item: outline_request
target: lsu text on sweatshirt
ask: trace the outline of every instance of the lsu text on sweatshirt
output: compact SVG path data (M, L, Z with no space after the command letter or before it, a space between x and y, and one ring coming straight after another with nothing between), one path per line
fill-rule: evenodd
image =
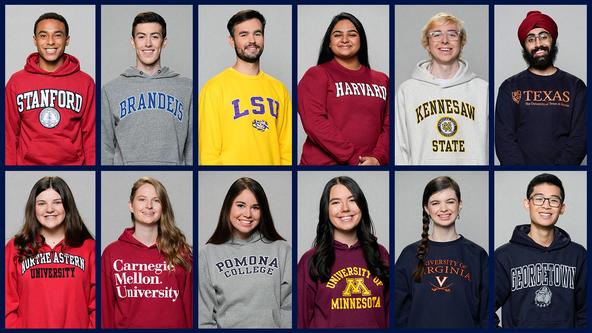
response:
M418 261L416 254L419 241L406 247L402 252L395 265L395 315L397 327L406 328L487 328L488 322L488 283L487 254L485 250L478 245L461 236L457 240L446 242L435 242L428 239L428 252L425 259L424 273L419 284L413 280L413 274L416 269Z
M24 69L12 75L6 86L5 95L5 165L92 165L96 164L95 97L95 83L89 75L81 71L79 60L68 54L64 54L64 63L52 73L39 68L39 53L34 53L28 56Z
M301 79L298 86L298 112L307 137L303 147L300 164L305 165L358 165L360 156L371 156L376 158L381 165L387 165L389 161L390 132L389 111L389 80L385 74L363 66L357 70L348 69L332 60L323 64L310 68Z
M263 238L260 233L254 232L247 240L232 239L223 244L207 244L199 252L199 328L291 328L292 318L292 291L291 246L285 241L269 241Z
M79 247L67 247L62 239L53 249L45 243L36 255L28 258L19 263L13 238L6 244L5 253L5 328L95 328L96 324L95 319L96 301L95 292L95 240L88 239Z
M387 328L389 324L389 299L388 290L380 279L371 274L364 259L362 247L357 243L351 246L335 241L334 240L335 262L331 270L331 276L326 283L311 278L309 271L309 264L315 249L311 249L304 254L298 264L298 328ZM389 256L387 250L379 244L380 258L388 265Z
M554 227L554 239L549 247L544 247L536 243L528 236L530 225L520 225L515 228L510 242L498 248L495 252L495 310L502 308L502 327L507 328L561 328L586 327L587 321L586 311L587 305L586 286L587 282L586 271L586 250L579 244L572 242L568 234L558 227ZM496 314L496 322L499 326L499 319Z
M101 290L101 328L192 328L192 272L186 270L181 266L169 266L155 244L148 247L133 237L134 228L129 228L124 230L119 239L106 247L101 258L102 271Z

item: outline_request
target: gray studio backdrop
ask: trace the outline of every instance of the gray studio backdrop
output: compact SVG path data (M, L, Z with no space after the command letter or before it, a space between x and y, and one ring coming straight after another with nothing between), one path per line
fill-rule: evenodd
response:
M560 178L565 190L565 199L566 209L564 214L560 215L557 226L565 230L570 236L572 240L586 247L587 219L587 212L586 171L495 171L495 232L494 236L496 248L508 242L516 225L530 224L529 212L523 207L523 201L526 196L526 189L531 179L544 172L553 174Z
M418 5L396 5L395 10L395 92L399 88L400 84L410 78L418 62L429 59L429 54L421 44L421 30L430 18L441 11L454 15L463 21L467 36L467 42L463 48L461 58L467 61L471 70L479 77L489 82L489 21L487 5L432 5L428 6Z
M107 245L119 238L124 229L133 226L128 204L132 186L137 179L144 176L150 176L160 181L166 189L173 209L176 224L184 234L188 243L193 244L193 181L192 172L188 171L102 171L101 176L101 253Z
M38 17L47 12L55 12L65 17L69 26L70 41L65 51L78 59L81 65L81 69L95 79L95 5L54 5L40 4L38 5L5 5L5 12L5 84L12 74L23 69L27 55L37 51L33 41L34 25Z
M379 243L389 250L389 208L390 204L389 195L389 173L381 171L316 171L312 172L308 171L300 171L298 174L298 260L307 251L311 248L315 237L318 220L320 198L326 183L333 178L339 176L349 176L358 183L364 194L368 203L370 215L374 225L377 238Z
M246 9L253 9L259 11L266 19L264 46L264 51L261 57L261 70L281 81L292 95L291 79L292 67L291 63L292 51L292 18L290 5L206 5L201 5L197 8L199 13L198 28L199 43L198 48L199 61L198 70L199 91L207 81L226 68L231 67L235 62L236 57L234 49L229 45L228 40L229 33L226 27L228 21L236 12Z
M133 19L138 13L148 11L156 12L164 18L167 24L167 44L161 53L161 65L170 68L184 77L193 78L193 11L191 5L101 5L101 57L102 61L101 78L103 85L117 77L127 68L136 64L135 51L130 42Z
M215 230L222 205L227 192L230 187L238 178L245 177L249 177L260 183L266 194L276 229L281 236L287 240L289 244L292 244L292 207L291 203L292 193L292 189L291 172L287 171L199 171L198 176L198 181L199 185L198 194L199 248L204 246Z
M333 17L341 12L349 12L359 19L364 27L368 41L369 60L371 68L389 75L389 7L385 5L373 5L365 6L345 5L341 6L329 5L299 5L298 10L298 82L308 69L316 65L320 48L325 32ZM306 138L299 116L298 119L298 150L296 163L299 163L303 144Z
M463 206L460 213L460 219L456 224L457 232L480 246L489 252L488 228L489 214L489 197L488 172L482 171L397 171L395 175L395 261L406 246L421 239L422 225L422 198L424 189L429 181L439 176L449 176L459 184ZM432 231L432 224L430 224L430 234Z
M23 227L25 206L30 192L35 183L44 176L58 176L66 181L72 192L79 212L85 224L93 236L96 237L95 228L95 173L90 171L5 171L5 242L12 238Z
M558 25L558 31L557 46L559 51L555 63L557 67L574 75L587 84L587 30L586 5L495 5L495 29L494 34L495 45L494 49L495 59L494 68L495 88L494 92L495 102L500 85L508 78L524 70L528 67L522 56L522 48L518 40L517 33L518 27L529 11L538 10L552 17ZM500 165L496 155L495 164ZM582 164L587 164L587 157ZM493 111L491 119L493 120Z

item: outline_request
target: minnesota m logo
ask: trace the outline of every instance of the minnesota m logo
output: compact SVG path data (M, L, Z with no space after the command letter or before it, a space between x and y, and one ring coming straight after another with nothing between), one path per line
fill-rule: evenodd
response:
M371 291L365 286L364 282L364 278L346 278L346 283L347 283L346 287L342 293L343 296L350 296L353 294L361 294L364 296L369 296L371 295Z

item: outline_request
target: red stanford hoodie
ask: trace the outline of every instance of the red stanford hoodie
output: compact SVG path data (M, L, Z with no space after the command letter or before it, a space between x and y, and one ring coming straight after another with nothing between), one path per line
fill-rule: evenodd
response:
M192 328L192 271L186 271L181 265L172 267L166 264L165 257L161 254L156 245L148 247L133 237L134 228L129 228L124 230L119 239L106 247L102 255L101 304L101 328Z
M68 54L64 54L64 63L55 72L47 72L39 67L39 53L34 53L28 56L24 69L12 75L6 86L5 95L5 153L6 165L94 165L96 160L95 155L95 84L92 78L80 70L79 60Z
M5 291L6 295L5 306L5 328L95 328L95 241L91 239L85 240L81 247L69 247L60 242L52 250L46 243L41 247L38 254L19 263L17 259L17 250L14 244L14 238L5 247Z

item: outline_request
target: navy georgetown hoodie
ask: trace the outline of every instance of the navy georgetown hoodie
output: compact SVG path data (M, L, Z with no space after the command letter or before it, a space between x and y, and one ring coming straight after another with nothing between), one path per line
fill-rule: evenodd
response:
M528 236L530 225L520 225L515 228L510 242L502 246L495 251L495 309L502 307L502 326L506 328L518 327L523 328L561 328L586 327L586 251L584 247L572 241L566 232L558 227L554 227L554 239L550 247L544 247L536 243ZM496 314L496 322L499 326L499 319Z

